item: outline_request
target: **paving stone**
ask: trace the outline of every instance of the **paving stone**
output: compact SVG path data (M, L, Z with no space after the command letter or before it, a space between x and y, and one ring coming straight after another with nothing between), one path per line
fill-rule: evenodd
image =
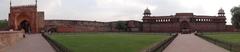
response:
M54 50L50 45L41 35L42 34L30 34L25 36L27 37L25 38L17 43L17 44L11 46L6 49L6 52L56 52Z
M174 40L173 41L163 52L231 52L227 50L218 46L207 41L201 38L196 36L197 35L191 34L181 34Z

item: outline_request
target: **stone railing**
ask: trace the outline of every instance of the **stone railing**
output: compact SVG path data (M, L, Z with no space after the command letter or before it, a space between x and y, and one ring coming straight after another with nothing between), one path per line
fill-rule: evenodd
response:
M0 50L11 45L16 44L17 41L23 39L24 32L18 31L0 31Z

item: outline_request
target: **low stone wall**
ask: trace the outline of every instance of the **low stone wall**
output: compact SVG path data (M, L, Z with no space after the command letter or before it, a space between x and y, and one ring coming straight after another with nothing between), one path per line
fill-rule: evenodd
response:
M0 31L0 49L2 49L11 45L16 44L17 41L22 39L23 37L24 32L18 31Z

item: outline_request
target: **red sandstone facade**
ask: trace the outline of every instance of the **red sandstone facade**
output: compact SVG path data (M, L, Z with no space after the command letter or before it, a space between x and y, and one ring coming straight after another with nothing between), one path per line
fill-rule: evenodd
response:
M225 25L226 21L225 23L226 17L223 15L225 14L223 9L220 9L218 15L219 16L209 16L195 15L192 13L176 13L176 15L166 16L151 16L151 13L149 9L146 9L144 13L144 16L142 20L143 20L143 32L191 32L195 31L208 32L216 32L225 31Z
M9 23L9 28L15 30L21 30L23 29L27 32L35 33L39 33L44 27L44 12L38 12L37 10L37 6L35 5L27 5L23 6L10 6L9 21L8 19Z

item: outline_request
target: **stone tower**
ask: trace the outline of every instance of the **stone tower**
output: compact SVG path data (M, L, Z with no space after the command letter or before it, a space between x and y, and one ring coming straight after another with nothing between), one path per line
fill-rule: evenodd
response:
M143 14L145 16L151 16L151 12L148 8L146 9L145 10Z
M223 9L221 8L218 12L218 16L225 16L225 13Z

